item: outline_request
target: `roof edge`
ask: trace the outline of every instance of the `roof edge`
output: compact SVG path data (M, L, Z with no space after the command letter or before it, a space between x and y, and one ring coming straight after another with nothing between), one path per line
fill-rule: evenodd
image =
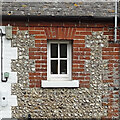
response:
M20 15L22 16L18 15L2 15L2 20L9 21L7 20L18 21L22 21L20 20L25 21L29 21L27 20L31 21L35 21L33 20L38 21L43 21L41 20L48 21L79 21L83 20L87 21L91 20L92 22L92 20L97 22L97 20L100 21L107 21L107 22L115 20L114 19L114 17L109 17L95 16L46 16L42 15L44 16L29 15L24 15L26 16ZM117 18L120 20L120 17Z

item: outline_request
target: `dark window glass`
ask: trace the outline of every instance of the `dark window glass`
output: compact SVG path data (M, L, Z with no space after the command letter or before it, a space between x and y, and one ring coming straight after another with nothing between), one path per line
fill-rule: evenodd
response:
M67 60L60 60L60 74L67 74Z
M58 74L58 60L51 60L51 74Z
M67 58L67 44L60 44L60 58Z
M51 44L51 58L58 58L58 44Z

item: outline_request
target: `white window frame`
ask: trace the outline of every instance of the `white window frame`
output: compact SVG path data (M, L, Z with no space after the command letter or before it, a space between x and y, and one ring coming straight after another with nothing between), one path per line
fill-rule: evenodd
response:
M57 80L58 81L71 80L71 75L72 77L71 72L71 60L72 54L70 53L72 53L71 49L71 45L70 41L49 41L47 45L47 54L48 52L47 56L48 60L47 58L47 80L56 81ZM58 58L52 58L50 57L51 55L50 51L51 53L51 44L53 43L58 44ZM58 74L52 74L50 73L51 69L51 66L50 61L52 60L58 60ZM67 44L67 58L60 58L60 50L59 52L60 48L60 44ZM67 60L67 74L59 74L60 72L60 60Z
M72 80L72 46L71 41L59 40L48 40L47 45L47 80L42 80L41 88L42 87L49 88L53 87L51 88L55 87L53 88L64 87L79 87L79 81L77 80ZM50 47L52 43L54 43L58 44L58 58L50 58L51 54L50 56L51 52L51 48ZM60 44L67 44L67 58L63 58L59 58L60 54L59 50ZM60 63L59 63L61 59L65 60L66 59L67 61L67 74L59 74L60 70L59 72L60 68ZM51 72L51 67L50 60L58 60L58 74L53 74L49 73Z

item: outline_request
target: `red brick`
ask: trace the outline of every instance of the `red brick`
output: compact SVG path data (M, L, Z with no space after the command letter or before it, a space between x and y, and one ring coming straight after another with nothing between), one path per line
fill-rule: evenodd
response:
M12 31L12 34L17 34L17 31Z
M120 47L120 44L112 43L113 44L109 44L109 47Z
M86 61L80 60L73 60L73 64L84 64L85 62Z
M102 56L102 59L113 59L113 56Z
M73 69L73 72L83 72L85 70L83 69Z
M63 39L64 38L63 33L63 28L59 27L58 30L58 39Z
M34 55L34 52L29 52L29 55Z
M91 82L87 81L80 81L80 84L89 84Z
M112 40L114 39L114 36L109 36L109 39Z
M86 28L77 28L76 31L86 31Z
M41 51L47 51L47 48L41 48Z
M109 29L108 28L104 28L104 31L109 31Z
M118 61L114 60L109 60L110 63L120 63Z
M91 49L89 48L80 48L80 51L91 51Z
M46 36L35 36L35 39L47 39Z
M85 80L90 80L90 77L85 77Z
M46 69L36 69L37 72L46 72L48 70Z
M40 51L40 48L29 48L29 51Z
M28 27L19 27L19 30L28 30Z
M92 28L92 31L103 31L103 28Z
M90 73L80 73L80 76L86 76L90 75Z
M47 59L47 56L46 55L42 55L42 59Z
M101 54L106 55L119 55L120 53L118 52L104 52Z
M120 57L120 56L114 56L114 59L118 59L119 61Z
M47 63L47 60L36 60L35 63Z
M12 30L15 31L17 30L17 27L13 27Z
M40 51L42 52L36 51L34 52L29 52L29 55L47 55L47 52L45 51Z
M91 31L93 29L91 28L86 28L86 31Z
M85 35L80 35L78 36L74 36L74 39L83 39L84 40L85 39Z
M40 31L29 31L29 34L40 34Z
M34 27L34 30L38 30L44 34L46 32L43 31L44 29L40 27Z
M73 50L74 51L78 51L78 47L74 47Z
M108 67L113 67L113 64L108 64Z
M36 86L34 84L30 84L29 86L30 88L34 88Z
M45 72L41 74L43 75L41 76L47 76L47 73Z
M73 47L85 47L85 44L73 44Z
M76 43L80 44L78 43L85 43L85 40L74 40L74 44Z
M29 59L40 59L40 56L29 56Z
M41 80L43 78L41 77L29 77L30 80Z
M73 73L72 71L72 76L78 76L78 73Z
M68 39L72 39L72 36L73 32L72 34L73 28L68 28L67 37ZM64 37L65 39L65 36Z
M35 43L41 43L41 40L35 40Z
M78 64L74 64L72 65L73 69L76 68L78 68Z
M36 87L41 87L41 83L40 82L36 82Z
M46 43L47 45L47 40L35 40L35 43L38 43L36 44L41 43Z
M88 57L80 56L80 59L83 59L90 60L90 57Z
M35 67L41 67L41 65L35 65Z
M47 44L35 44L35 47L47 47Z
M80 84L80 87L89 88L90 87L89 83L88 85L86 84Z
M78 77L74 76L71 78L74 80L78 80Z
M91 53L90 52L86 52L86 53L83 54L85 55L91 55Z
M36 76L41 74L39 73L29 73L30 76L34 76L35 75Z
M31 30L35 30L35 27L28 27L29 32Z
M73 59L78 59L78 58L77 54L76 57L74 54Z
M113 48L102 48L102 51L113 51Z

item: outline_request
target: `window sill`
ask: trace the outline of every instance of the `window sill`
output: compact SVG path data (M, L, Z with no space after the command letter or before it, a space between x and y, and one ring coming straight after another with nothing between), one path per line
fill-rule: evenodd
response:
M74 88L79 87L79 81L78 80L64 81L54 81L42 80L41 83L41 87L46 88Z

